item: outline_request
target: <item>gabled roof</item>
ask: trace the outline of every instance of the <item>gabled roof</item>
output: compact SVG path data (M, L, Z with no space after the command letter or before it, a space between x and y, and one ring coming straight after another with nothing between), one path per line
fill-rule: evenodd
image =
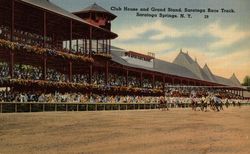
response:
M157 59L154 59L154 68L152 68L136 65L129 63L120 57L124 56L127 51L126 50L122 50L118 48L119 49L118 51L116 47L111 47L111 51L112 59L113 61L125 66L136 68L144 69L147 70L162 73L172 75L189 78L194 79L198 79L199 81L199 78L194 74L190 71L184 67L182 67L178 65L161 60Z
M107 14L111 17L112 20L116 18L117 16L108 11L102 7L95 3L91 5L88 7L83 9L83 10L73 13L76 14L82 13L95 12L99 12Z
M215 82L215 78L213 74L207 64L205 64L203 68L203 70L211 81Z
M203 71L195 59L195 62L188 54L181 51L180 52L173 62L173 63L181 66L186 68L192 72L198 77L199 77L200 80L211 81L204 71Z
M233 74L230 78L230 79L234 85L235 84L237 86L241 86L240 82L237 78L234 72Z

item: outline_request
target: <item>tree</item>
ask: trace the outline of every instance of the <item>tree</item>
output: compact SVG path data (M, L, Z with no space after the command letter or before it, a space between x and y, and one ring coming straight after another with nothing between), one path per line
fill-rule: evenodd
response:
M246 86L247 86L247 90L250 90L250 76L247 75L243 80L243 84L241 85Z

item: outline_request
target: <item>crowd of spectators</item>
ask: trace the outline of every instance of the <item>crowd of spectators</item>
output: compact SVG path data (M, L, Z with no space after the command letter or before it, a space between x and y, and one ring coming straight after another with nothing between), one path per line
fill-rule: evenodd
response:
M141 96L131 96L109 95L111 96L105 95L90 94L72 93L58 93L58 92L46 94L41 92L28 92L24 93L20 92L0 91L0 102L35 102L40 103L38 102L47 103L129 103L133 104L140 103L152 103L156 104L160 103L160 99L162 99L161 97ZM178 97L166 96L165 99L166 100L168 104L170 104L174 106L178 106L181 104L190 104L194 98L197 102L202 100L201 99L203 98L193 97ZM246 103L250 101L248 100L241 100L240 98L236 98L232 99L225 98L221 100L224 103L228 102L229 103L238 103L236 102Z
M176 97L191 97L189 96L198 97L207 96L213 94L219 95L222 98L231 98L229 99L240 97L236 94L234 94L229 92L222 89L213 89L211 88L209 89L205 87L194 87L190 86L172 85L167 85L166 87L165 85L166 94L167 96Z
M89 79L89 75L87 74L74 74L73 77L72 82L75 83L88 84Z
M120 75L111 73L109 73L109 82L107 82L111 85L109 86L125 86L126 85L126 81L125 76Z
M42 80L42 71L41 67L36 67L29 65L25 65L15 64L13 68L14 74L13 78L16 79L34 80ZM50 81L64 82L68 80L67 79L66 75L57 71L53 69L47 69L47 74L46 79ZM9 65L6 63L0 63L0 77L3 78L7 78L10 76L9 73ZM74 79L75 81L79 81L79 82L83 80L81 80L75 76Z
M21 65L17 64L15 65L14 66L14 78L19 79L24 79L37 80L41 80L42 78L42 73L41 68L34 67L30 65Z
M37 33L32 33L18 29L14 29L14 35L13 40L16 42L22 43L35 46L42 47L43 47L44 38L43 35L35 34ZM10 28L7 26L1 25L0 28L0 39L3 39L10 40ZM45 48L52 48L51 43L52 45L52 39L51 37L47 37L45 38L46 44Z
M153 87L152 83L153 81L149 79L145 78L142 80L142 88L152 89Z
M65 102L70 103L158 103L159 101L159 97L152 97L146 96L148 97L136 96L122 96L116 95L117 96L110 95L112 96L102 95L93 94L91 95L87 94L73 93L58 93L58 92L46 94L41 92L28 92L24 93L20 92L13 92L1 91L0 94L0 102L22 102L20 103L27 102L38 102L57 103L61 103Z
M17 79L22 79L39 80L43 80L42 69L41 67L36 67L29 65L23 65L18 64L14 65L14 78ZM67 81L68 79L67 75L64 74L57 71L53 69L47 69L47 74L46 79L50 81L63 82ZM109 74L109 78L108 82L109 86L126 86L125 77L121 75L110 73ZM94 85L105 86L105 74L102 72L94 72L92 76L92 84ZM72 82L75 83L87 84L89 80L89 75L85 73L86 74L73 74L72 78ZM9 75L9 65L6 63L0 63L0 71L1 69L0 76L3 77L8 77ZM129 87L135 87L139 88L140 87L140 83L139 79L133 76L129 76L128 79L128 83ZM144 79L142 83L143 87L142 88L150 89L152 88L152 84L150 80Z
M163 82L157 81L155 81L155 88L158 89L162 89L163 87Z
M57 71L53 69L47 69L46 79L50 81L63 82L67 81L67 76L64 74Z
M188 97L195 94L195 97L200 97L209 95L209 92L217 93L223 98L233 98L238 97L237 95L224 90L218 89L212 89L208 90L207 88L201 87L195 87L176 85L172 85L166 84L165 87L166 96L175 97ZM36 67L29 65L23 65L16 64L14 67L14 78L17 79L41 80L43 80L42 74L41 67ZM53 69L47 69L47 74L46 78L48 81L63 82L68 82L68 76ZM108 87L111 86L126 86L125 77L121 75L109 73ZM92 78L92 84L97 86L106 87L105 80L105 74L102 72L94 72ZM73 74L72 81L74 83L87 84L89 80L89 76L86 72L85 74ZM0 65L0 77L5 78L9 77L9 64L1 62ZM128 87L140 87L140 79L134 76L128 76ZM152 85L151 80L145 78L142 82L142 89L152 89ZM156 80L155 85L155 89L162 89L162 82Z
M59 50L65 52L77 54L81 53L82 54L89 54L89 51L79 46L77 50L75 45L74 47L73 44L70 51L69 43L70 45L69 41L65 41L60 43L59 42L57 46L53 41L51 36L46 36L45 38L44 37L43 34L41 34L33 33L14 28L14 32L13 41L22 44L34 46L39 47L44 47L48 49L55 50ZM9 26L1 25L0 26L0 39L9 40L11 40L11 31ZM95 54L95 51L92 51L93 54ZM44 40L45 39L45 43L44 45Z
M0 27L0 39L5 39L10 40L10 28L6 26L2 25Z
M0 63L0 77L3 78L7 78L9 75L9 65L6 63Z
M128 76L128 87L134 87L132 88L136 87L140 87L140 79L138 77L134 76Z
M94 85L105 86L105 76L103 72L94 72L92 76L92 84Z

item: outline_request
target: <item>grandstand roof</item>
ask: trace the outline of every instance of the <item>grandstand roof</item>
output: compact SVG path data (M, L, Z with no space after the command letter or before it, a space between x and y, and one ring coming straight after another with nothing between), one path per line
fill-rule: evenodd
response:
M118 35L114 33L95 25L88 22L73 14L68 11L67 11L51 2L48 0L20 0L20 1L42 9L52 12L65 17L75 20L81 23L89 25L98 29L102 29L101 30L111 34L115 36L116 38L117 36Z
M173 63L168 62L158 59L154 59L154 67L152 68L131 64L126 61L120 57L124 56L127 51L120 48L114 47L112 47L111 52L113 61L125 66L129 66L129 67L145 69L146 70L158 72L182 77L190 78L199 80L208 81L214 83L235 87L235 86L239 87L241 86L239 81L234 74L230 79L229 79L215 75L213 74L207 64L202 69L197 62L192 59L187 53L182 53L184 52L180 51L179 55L176 57Z
M91 25L91 24L83 20L77 16L67 11L56 5L52 3L48 0L19 0L21 1L43 9L53 12L66 17L76 20L83 23ZM92 26L94 26L93 24Z
M231 82L231 80L220 76L214 75L216 82L217 83L224 85L232 86L236 86Z
M154 59L154 68L150 68L142 66L131 64L126 61L120 57L124 56L127 51L114 47L113 46L111 52L112 56L112 60L122 65L136 68L140 68L143 69L157 72L162 73L173 75L190 78L195 79L199 79L199 77L198 77L190 71L184 67L182 67L178 65L161 60L157 59Z

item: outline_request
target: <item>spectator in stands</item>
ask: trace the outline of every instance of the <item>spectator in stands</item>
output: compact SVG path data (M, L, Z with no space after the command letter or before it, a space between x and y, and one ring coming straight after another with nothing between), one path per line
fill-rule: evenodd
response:
M0 63L0 77L3 78L7 78L9 75L9 67L7 63Z

